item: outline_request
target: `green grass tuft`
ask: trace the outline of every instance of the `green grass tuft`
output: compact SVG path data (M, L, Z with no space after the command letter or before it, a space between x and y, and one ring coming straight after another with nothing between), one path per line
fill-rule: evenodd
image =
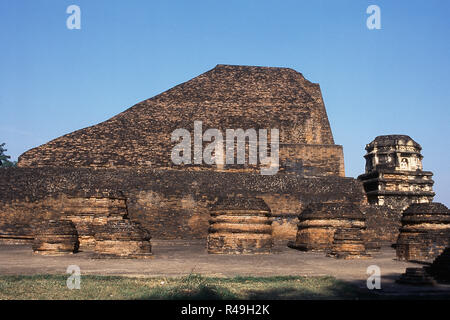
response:
M156 277L152 278L137 278L113 276L103 276L85 275L81 277L81 290L71 290L67 288L66 282L69 275L0 276L0 299L18 299L22 300L35 299L80 299L84 300L99 299L149 299L153 300L162 299L169 300L186 299L191 300L202 299L228 300L241 299L356 299L369 296L356 287L330 277L304 277L292 276L258 277L239 276L230 278L206 277L196 274L191 274L185 277L171 278Z

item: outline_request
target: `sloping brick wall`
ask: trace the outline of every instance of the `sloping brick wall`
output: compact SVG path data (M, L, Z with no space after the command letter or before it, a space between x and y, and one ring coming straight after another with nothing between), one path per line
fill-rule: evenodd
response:
M343 154L335 151L333 138L319 85L306 80L300 72L287 68L218 65L213 69L154 97L137 104L125 111L102 123L67 134L26 152L19 157L18 166L24 167L61 166L67 167L148 168L172 168L171 151L176 143L171 141L171 134L175 129L184 128L193 134L194 121L203 121L203 132L209 128L216 128L225 133L225 129L279 129L281 144L321 145L321 166L333 168L329 170L318 170L330 174L336 173L336 167L343 163ZM314 165L310 158L304 160L305 165L310 164ZM303 154L297 154L295 159L302 159ZM338 170L341 176L343 171L343 167ZM203 165L202 169L209 168Z

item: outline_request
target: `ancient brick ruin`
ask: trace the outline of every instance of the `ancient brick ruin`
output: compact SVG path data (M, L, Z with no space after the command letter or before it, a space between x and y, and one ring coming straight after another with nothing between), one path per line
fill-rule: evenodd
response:
M436 282L431 275L428 274L424 268L406 268L406 269L405 273L401 275L399 279L396 280L397 283L410 285L425 286L432 286L436 284Z
M257 253L270 253L273 244L270 209L262 199L239 196L234 196L220 199L211 210L211 224L207 241L208 253L232 253L236 254Z
M88 195L79 194L75 196L63 197L62 213L65 218L72 221L75 225L78 232L80 245L80 250L92 250L95 246L95 233L97 229L110 221L114 221L121 220L127 217L127 212L126 199L121 193L104 191Z
M111 220L96 229L95 234L95 249L94 249L97 258L146 258L152 256L151 247L150 236L149 232L140 226L141 225L128 219L123 219L121 220Z
M411 203L427 203L432 201L435 194L432 189L433 183L431 171L423 171L422 164L421 146L407 135L387 135L385 136L379 136L373 141L366 146L366 173L357 177L363 182L369 203L404 209Z
M361 185L353 179L344 177L342 146L335 144L318 84L311 83L293 69L218 65L213 69L191 80L143 102L100 124L71 133L24 153L19 160L19 168L1 171L0 198L2 207L0 227L0 237L13 241L30 238L29 231L32 225L40 220L68 216L79 227L82 246L93 246L91 225L101 224L101 219L107 212L99 207L98 192L114 192L126 198L128 215L131 220L140 222L157 239L206 239L209 227L210 207L220 197L236 194L259 197L269 205L273 220L273 237L278 240L295 238L298 213L310 202L331 201L349 201L362 204L366 202ZM198 164L174 166L170 157L172 147L171 134L175 129L184 128L192 132L194 121L202 121L204 131L208 128L227 129L280 129L280 170L275 176L260 176L258 165L227 165L219 169L215 165Z
M351 228L339 228L335 231L331 248L328 255L341 259L348 259L369 258L370 256L367 252L363 237L362 228L356 227Z
M427 262L431 262L439 255L443 252L446 247L450 246L450 211L445 205L438 203L422 203L420 204L411 204L403 213L402 224L396 245L397 257L401 260L405 260Z
M79 247L78 234L75 226L71 221L65 220L50 220L46 221L42 221L35 226L34 238L32 248L34 252L44 255L52 255L77 253Z
M366 239L373 248L384 244L396 242L401 223L402 213L411 203L425 203L432 202L435 194L432 188L434 183L431 171L423 171L422 162L421 146L407 135L386 135L377 137L366 146L366 172L357 178L363 183L369 204L363 210L367 216L366 225L367 223Z
M288 68L217 65L214 69L158 95L135 105L127 110L100 124L70 133L24 153L19 158L19 167L41 167L45 166L111 168L174 168L170 155L174 144L171 140L171 134L175 129L183 128L193 132L194 120L202 121L204 131L208 128L215 128L225 132L226 129L261 129L280 128L280 161L284 167L309 175L333 175L344 176L344 167L342 146L335 145L319 86L306 80L302 74ZM184 169L210 170L212 166L191 164ZM235 165L229 167L242 171L251 171L255 169L250 166Z
M323 203L314 203L309 205L306 209L302 211L299 217L298 229L295 243L289 244L294 248L305 251L322 251L327 252L333 249L333 244L338 245L334 242L336 230L348 230L353 229L359 231L365 229L365 221L364 216L356 204L350 203L345 203L325 202ZM342 249L335 247L336 251Z
M450 247L447 247L433 262L429 267L425 267L425 270L437 281L441 283L445 283L450 284Z
M354 179L331 176L305 178L296 174L265 176L253 173L201 171L197 172L169 170L150 170L70 168L47 167L45 168L20 168L0 170L0 189L2 205L0 228L1 232L6 231L3 238L13 240L18 236L32 238L32 226L41 220L60 218L70 212L63 210L68 197L80 198L79 190L85 190L84 196L89 197L97 195L99 190L121 190L127 201L128 216L131 220L139 222L148 230L154 239L207 239L210 215L210 208L219 198L234 194L242 194L249 197L260 197L269 206L273 220L272 224L274 240L295 240L299 212L310 203L320 201L365 203L365 197L361 185Z
M397 281L398 283L411 285L426 286L432 286L438 283L446 284L450 284L450 247L447 247L436 257L432 263L428 265L421 268L407 268L404 274L401 275Z
M33 228L42 221L68 219L75 225L81 250L95 252L98 256L145 257L151 254L150 234L153 239L202 239L210 253L269 253L273 242L279 241L304 250L321 250L340 257L365 257L365 250L397 242L402 212L410 203L431 202L433 198L431 172L422 170L420 146L406 135L379 136L366 147L366 173L356 179L345 176L342 145L335 145L319 85L306 80L300 72L287 68L218 65L211 70L154 97L141 102L102 123L70 133L28 151L19 157L18 168L0 169L0 241L17 243L34 241ZM180 127L194 133L194 121L201 121L203 131L213 127L224 132L228 129L279 129L279 171L274 175L260 175L260 164L230 164L220 165L198 163L175 165L171 160L171 152L176 142L171 140L171 133Z

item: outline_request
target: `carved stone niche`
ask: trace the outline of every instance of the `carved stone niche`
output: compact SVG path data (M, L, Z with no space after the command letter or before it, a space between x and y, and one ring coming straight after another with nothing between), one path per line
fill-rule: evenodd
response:
M402 223L396 245L396 251L398 259L401 260L427 262L432 262L444 249L450 245L450 210L442 203L428 203L412 204L403 212Z
M79 244L77 231L73 222L66 220L49 220L40 222L36 225L35 230L34 239L32 247L34 253L45 255L52 255L71 254L78 251Z
M354 229L361 230L365 229L365 218L360 209L356 204L344 202L346 203L324 202L326 203L313 203L309 205L303 210L299 216L298 230L295 243L290 244L289 246L302 251L328 251L332 249L336 230L341 229Z
M152 256L150 239L151 239L150 233L138 223L127 219L120 220L109 220L106 224L96 227L95 236L95 258L148 258Z
M386 169L406 171L411 171L422 170L422 161L423 157L421 153L422 147L410 137L406 135L385 135L376 137L372 142L366 145L366 149L367 153L364 157L366 158L366 173L380 169Z
M266 203L262 199L254 197L234 196L220 198L217 203L211 208L211 215L209 233L207 241L207 247L208 253L215 254L265 254L270 253L273 245L272 230L272 222L270 210Z

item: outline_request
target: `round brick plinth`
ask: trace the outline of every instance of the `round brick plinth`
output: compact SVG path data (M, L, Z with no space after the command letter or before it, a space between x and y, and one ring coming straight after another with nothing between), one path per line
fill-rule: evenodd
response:
M50 220L39 223L36 227L36 230L32 248L35 253L46 255L51 255L70 254L78 251L79 244L77 231L74 224L70 221L66 220Z
M361 230L365 228L365 218L358 206L351 203L311 203L299 216L298 230L295 243L290 246L303 251L326 251L331 249L333 245L334 237L336 230L341 229L359 229Z
M236 197L229 197L220 199L211 209L211 215L209 233L207 241L207 245L208 253L217 254L265 254L270 253L273 245L272 230L272 221L269 208L263 200L258 198L246 198L241 195Z
M95 234L95 257L100 258L146 258L152 256L151 249L150 234L139 224L126 219L121 220L108 221L104 226L99 226Z
M427 262L431 262L450 245L450 212L446 206L440 203L423 203L419 204L412 204L403 212L402 223L396 245L396 251L398 259L401 260Z
M81 251L92 251L95 247L95 230L100 226L105 225L107 221L114 220L123 220L127 215L127 208L126 199L120 192L105 191L89 194L81 194L65 199L63 211L66 219L71 220L75 224L79 236L80 248Z
M371 257L366 253L366 248L364 243L362 239L362 234L361 229L357 228L346 228L342 229L337 229L335 233L331 251L330 250L329 255L337 258L346 259L350 259L367 258Z

